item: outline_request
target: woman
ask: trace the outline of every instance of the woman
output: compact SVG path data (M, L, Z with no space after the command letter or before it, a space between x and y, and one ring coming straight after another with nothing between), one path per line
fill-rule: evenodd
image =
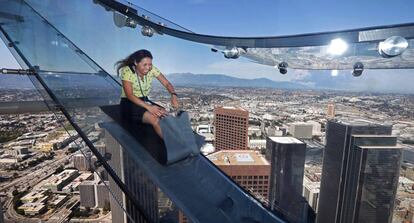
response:
M148 50L142 49L133 53L126 58L116 63L117 71L121 78L122 82L121 107L122 115L131 121L142 123L151 124L158 135L162 138L162 132L159 124L159 120L166 115L166 110L163 108L151 102L148 98L151 88L153 79L157 78L168 91L171 95L171 104L173 108L178 109L178 98L173 86L157 68L152 65L152 55Z

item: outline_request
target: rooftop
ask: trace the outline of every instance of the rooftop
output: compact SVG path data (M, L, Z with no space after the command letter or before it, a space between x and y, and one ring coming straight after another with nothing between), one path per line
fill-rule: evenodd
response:
M207 156L207 158L211 160L214 164L219 165L270 165L270 164L260 153L256 151L246 150L223 150L216 152Z
M286 144L303 144L305 143L293 137L270 137L268 138L277 143Z

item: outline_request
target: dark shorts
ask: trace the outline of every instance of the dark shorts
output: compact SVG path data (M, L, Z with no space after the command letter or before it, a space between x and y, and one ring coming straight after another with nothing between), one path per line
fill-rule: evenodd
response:
M121 103L120 103L122 118L127 120L130 121L135 122L142 123L142 119L144 114L147 110L144 108L135 104L128 99L126 98L121 98Z

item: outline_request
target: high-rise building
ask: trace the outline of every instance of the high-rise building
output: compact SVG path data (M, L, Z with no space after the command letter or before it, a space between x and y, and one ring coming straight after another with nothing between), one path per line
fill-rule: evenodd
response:
M91 160L91 154L89 153L84 154L86 155L82 154L77 154L73 156L73 162L74 168L75 168L80 171L86 171L90 170L91 166L90 164Z
M100 208L104 208L105 206L105 205L109 204L109 192L107 186L109 186L109 182L107 181L103 182L100 182L95 185L96 203L96 207Z
M207 156L207 158L242 187L264 203L268 204L269 183L270 173L270 164L258 151L248 150L221 150ZM181 211L179 214L179 223L185 223L189 222L183 215Z
M81 206L86 208L87 207L91 208L95 207L96 203L95 202L96 198L95 197L95 184L97 184L93 181L84 181L79 185L80 199L80 204Z
M382 125L370 123L363 121L354 121L350 122L342 121L330 120L327 125L326 142L323 158L323 164L317 222L322 223L328 222L337 223L371 222L382 223L390 223L392 219L392 215L398 182L400 165L402 153L402 149L396 146L397 142L396 137L391 136L392 128L391 126Z
M304 222L307 212L307 203L302 196L305 159L306 155L306 144L296 138L290 137L268 137L266 144L266 159L270 161L271 165L270 186L269 200L271 210L281 210L286 216L290 220L294 222Z
M147 215L150 221L157 222L159 218L158 207L158 189L154 183L145 175L133 159L125 153L123 152L124 150L118 142L107 132L105 132L106 152L111 153L111 158L108 162L109 164L117 175L125 184L130 186L129 191L138 198L137 200L145 211L147 211ZM134 206L131 200L127 198L111 177L109 177L109 183L111 191L114 196L110 196L110 203L112 218L112 222L123 223L131 222L142 223L146 222L143 217L139 212L138 208ZM124 211L121 207L125 207L129 217ZM120 202L122 206L120 206L118 202Z
M331 103L329 103L327 107L327 118L334 118L335 116L335 104Z
M312 137L313 125L309 123L299 122L295 123L292 123L289 128L289 132L293 137L301 139L311 139Z
M241 108L231 107L219 107L214 110L215 118L214 124L215 124L215 145L216 150L244 150L248 148L248 126L249 112Z
M267 199L269 191L270 163L257 151L247 150L222 150L207 156L213 163L225 173L229 176L241 186L255 195L262 201L267 202Z

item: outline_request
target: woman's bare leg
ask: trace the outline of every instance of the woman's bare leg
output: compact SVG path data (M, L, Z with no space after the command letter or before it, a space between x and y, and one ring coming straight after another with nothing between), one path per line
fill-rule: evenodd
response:
M159 118L155 117L154 115L147 111L144 114L142 119L143 123L150 124L151 124L158 135L163 139L162 133L161 130L159 123Z

